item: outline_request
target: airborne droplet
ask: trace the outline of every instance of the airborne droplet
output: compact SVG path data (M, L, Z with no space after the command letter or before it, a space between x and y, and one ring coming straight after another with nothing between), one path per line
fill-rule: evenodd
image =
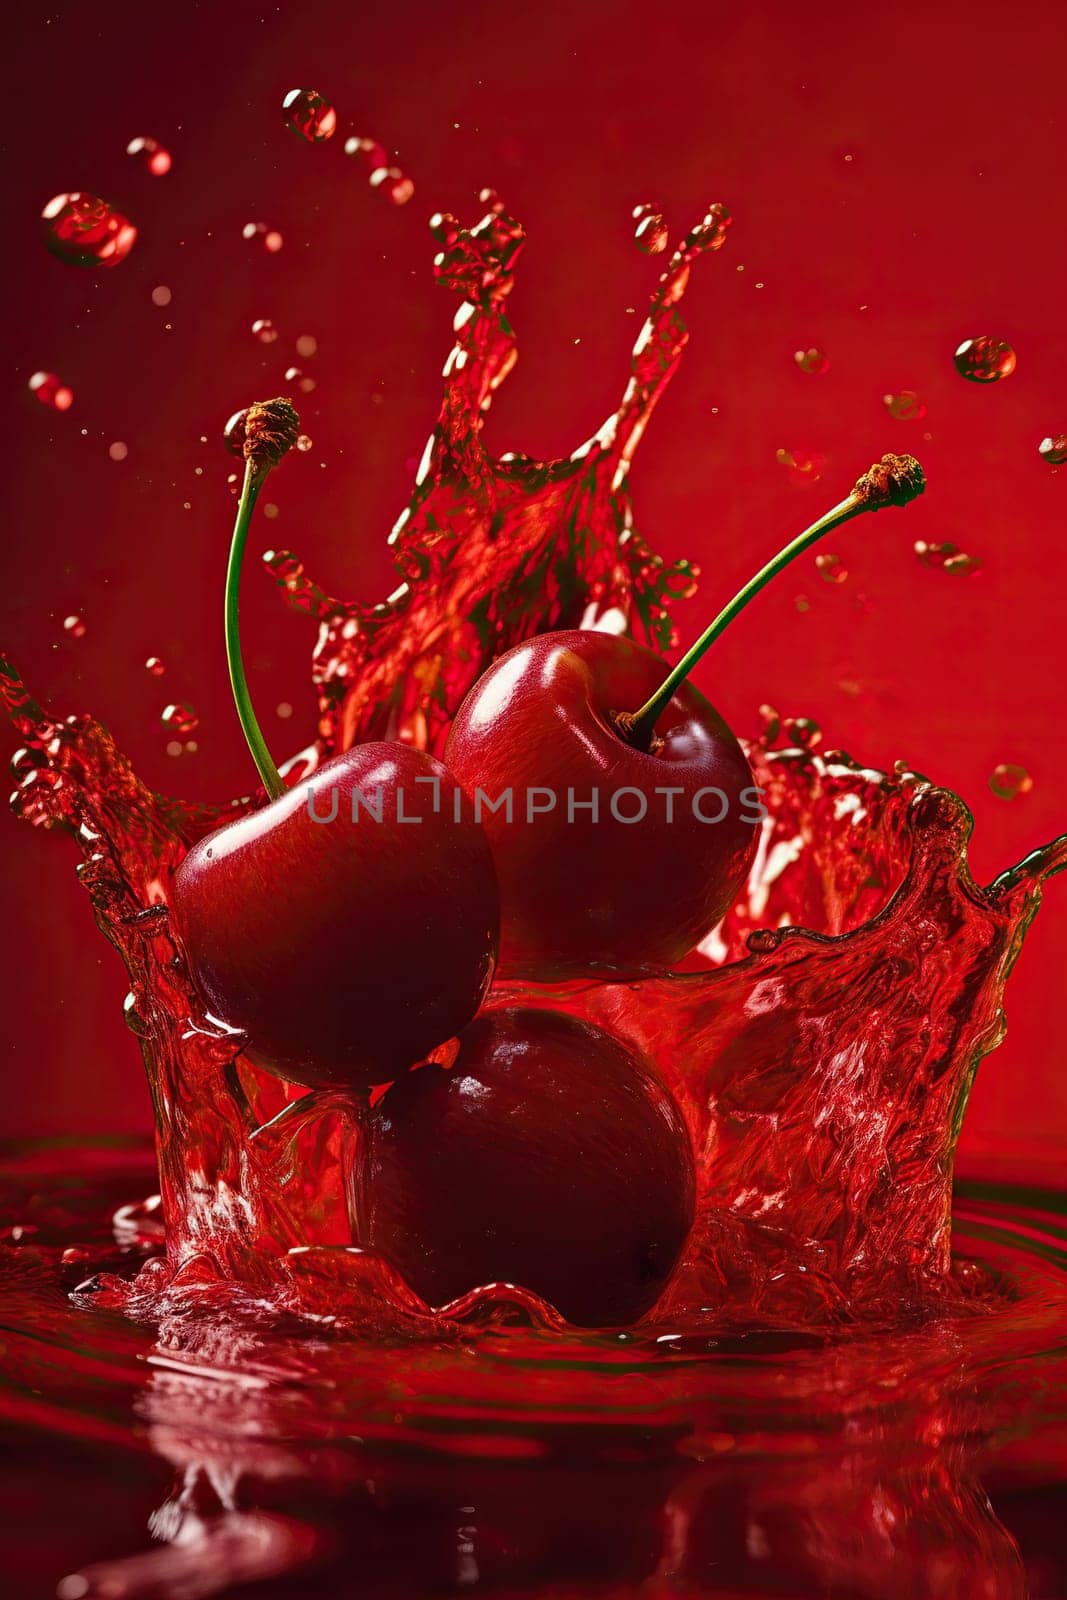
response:
M796 744L806 749L813 749L822 740L822 731L817 722L807 717L785 718L782 723L782 729Z
M828 359L822 351L816 347L794 351L794 359L799 369L804 373L812 375L821 375L828 371L830 364Z
M41 404L56 411L63 412L69 409L73 403L74 397L73 391L54 374L42 371L33 374L27 383L30 391Z
M1029 792L1033 786L1033 780L1027 769L1017 764L1003 763L996 766L988 781L992 794L1004 800L1012 800Z
M274 343L278 337L278 332L272 320L264 318L256 320L252 325L252 333L262 344Z
M920 540L914 543L915 554L923 565L957 576L969 575L981 568L981 560L962 551L953 542L929 543Z
M82 192L57 194L42 211L45 241L51 252L67 264L84 267L116 265L127 257L137 238L137 229L105 200Z
M840 556L829 552L816 555L815 564L820 575L825 582L837 585L845 582L848 577L848 570L844 565Z
M284 241L282 235L278 230L269 228L264 222L250 222L243 227L242 236L245 240L258 242L267 253L276 253L282 249Z
M171 170L172 160L170 153L156 140L150 137L139 137L130 141L127 147L127 154L137 159L152 176L163 176Z
M285 372L285 381L298 388L304 393L312 393L316 387L316 380L302 371L299 367L291 366Z
M978 383L994 383L1014 373L1016 365L1016 353L1009 343L990 336L981 336L976 338L965 340L957 349L954 356L955 369L967 380Z
M1043 460L1054 467L1067 463L1067 433L1062 433L1057 436L1049 436L1043 439L1038 447L1038 451Z
M70 637L79 639L85 636L87 630L84 619L79 614L70 614L64 618L63 625L64 630Z
M820 453L803 450L790 450L782 448L776 452L776 459L779 465L786 469L790 482L798 486L806 486L819 482L826 458Z
M319 93L312 89L293 89L283 99L283 113L286 123L295 134L309 142L322 142L333 136L337 125L337 116L334 107Z
M396 205L406 204L414 194L414 182L398 168L391 166L377 169L371 172L368 181L370 187L381 191Z
M149 674L155 677L162 676L166 670L164 661L159 656L149 656L145 662L145 668Z
M199 716L188 702L175 702L167 705L162 712L161 721L165 730L179 736L191 735L199 725Z
M886 393L883 397L883 402L890 416L899 420L918 420L926 416L926 407L916 392L911 390L902 390L895 393Z
M354 136L347 139L344 146L346 155L359 159L367 172L369 186L383 193L396 205L406 204L414 194L414 183L400 168L390 162L389 155L384 146L376 139Z
M667 247L669 240L668 228L662 213L652 204L641 204L634 208L632 214L635 223L634 238L640 249L649 255L663 252Z

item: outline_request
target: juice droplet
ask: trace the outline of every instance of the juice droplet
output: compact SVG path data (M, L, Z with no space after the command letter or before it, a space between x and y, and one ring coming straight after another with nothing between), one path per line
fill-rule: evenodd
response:
M821 553L815 557L815 564L820 575L825 582L837 585L845 582L848 577L848 570L843 564L841 557L834 553Z
M395 205L405 205L413 196L415 189L412 179L397 166L391 163L388 152L379 141L369 138L354 136L346 140L344 148L346 155L358 159L367 170L369 186L380 191Z
M127 257L137 238L137 229L107 201L83 192L57 194L42 211L45 242L52 253L67 264L84 267L116 265Z
M794 351L794 359L798 367L803 373L813 375L821 375L828 371L830 366L829 360L821 350L816 347Z
M1038 451L1043 460L1049 464L1055 466L1067 463L1067 432L1059 435L1045 437L1038 446Z
M915 554L923 565L957 576L970 575L981 568L981 559L969 555L952 542L930 543L921 540L914 543Z
M790 482L800 486L807 486L818 482L825 464L825 456L812 451L779 449L776 453L776 459L779 465L786 469Z
M398 168L392 166L375 169L369 176L369 187L381 190L392 203L398 205L406 204L414 195L414 182Z
M293 712L293 708L291 704L287 702L280 702L276 708L276 714L279 719L286 720L291 719Z
M1010 801L1029 792L1033 786L1033 780L1026 768L1017 764L1003 763L996 766L988 781L992 793L999 798Z
M926 415L926 407L916 392L911 390L902 390L895 393L888 393L883 396L883 401L890 416L899 420L918 420Z
M151 656L145 660L145 668L148 673L155 677L162 676L166 670L164 661L159 656Z
M762 703L757 710L762 725L759 737L761 744L768 747L774 744L779 735L781 727L781 718L776 708L768 703Z
M667 224L661 212L652 204L644 204L634 207L632 214L635 223L634 238L640 249L649 254L662 253L667 247L669 240Z
M285 381L296 387L304 393L312 393L316 387L316 380L302 371L299 367L291 366L285 372Z
M41 750L31 747L19 747L12 756L9 765L10 772L15 779L22 779L31 773L35 773L46 766L47 758Z
M963 341L954 354L955 366L960 375L970 381L980 383L994 383L1012 374L1016 366L1016 353L1009 343L990 336L980 336Z
M822 731L817 722L808 717L785 718L782 723L783 732L796 744L806 749L811 749L818 745L822 738Z
M300 335L295 342L295 347L299 355L306 359L313 357L318 347L316 338L311 335Z
M264 222L250 222L243 227L242 236L245 240L257 242L267 253L278 253L283 247L284 241L283 236L278 230L270 228Z
M154 287L151 293L151 297L152 303L158 307L164 307L169 305L172 299L172 292L169 287L162 285Z
M170 153L156 140L150 137L139 137L130 141L127 147L127 154L136 159L152 176L163 176L171 170L172 160Z
M63 625L64 630L70 637L79 639L85 636L87 630L84 619L79 614L70 614L64 618Z
M334 107L318 92L312 89L293 89L283 99L283 115L286 123L295 134L309 142L322 142L332 137L336 130L337 116Z
M306 434L300 434L296 441L296 446L297 450L303 453L309 453L313 447L313 440Z
M199 716L188 702L175 702L167 705L162 712L161 723L166 730L175 734L185 736L193 733L199 725Z
M41 371L33 374L27 383L30 391L41 404L59 412L64 412L70 408L74 400L73 391L58 378L56 374Z
M256 319L252 326L252 334L262 343L267 344L275 342L278 337L278 332L271 319Z
M109 447L108 453L111 460L118 462L125 460L128 454L128 446L122 441L114 441Z

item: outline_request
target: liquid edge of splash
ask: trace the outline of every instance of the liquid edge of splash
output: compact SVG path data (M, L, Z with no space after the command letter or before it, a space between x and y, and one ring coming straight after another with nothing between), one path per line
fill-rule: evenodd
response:
M770 814L745 895L705 945L709 970L624 984L598 980L548 989L499 985L490 1000L561 1006L634 1038L655 1062L686 1112L700 1163L700 1212L685 1259L647 1323L695 1328L884 1325L948 1302L965 1309L988 1285L954 1269L949 1247L953 1155L976 1065L1003 1037L1002 992L1047 878L1067 864L1064 839L1037 851L986 889L973 884L965 859L971 820L961 800L911 772L866 770L840 752L819 753L803 720L768 727L748 751ZM384 1263L353 1246L347 1187L357 1129L343 1097L290 1092L246 1063L234 1038L201 1014L167 916L167 885L189 844L254 800L223 807L190 806L150 793L100 725L87 717L51 718L5 663L2 692L22 743L14 807L29 822L74 833L98 925L124 958L131 984L125 1015L143 1050L154 1107L167 1254L151 1259L134 1281L106 1274L85 1288L82 1301L147 1316L265 1304L313 1318L328 1313L352 1331L445 1339L472 1323L565 1327L555 1310L521 1287L487 1286L433 1312ZM715 205L669 257L634 349L621 406L587 443L557 463L488 455L481 436L486 411L518 355L505 307L524 233L491 193L487 213L473 229L436 216L436 279L461 297L440 414L408 505L391 534L400 585L385 603L369 607L329 597L289 551L269 555L268 567L292 606L320 623L312 670L320 710L315 744L288 765L293 782L326 757L364 738L401 738L438 753L461 698L492 659L534 631L582 625L627 628L661 649L673 643L670 602L694 592L695 568L662 564L635 532L627 479L634 451L688 338L678 310L695 259L723 246L730 216Z

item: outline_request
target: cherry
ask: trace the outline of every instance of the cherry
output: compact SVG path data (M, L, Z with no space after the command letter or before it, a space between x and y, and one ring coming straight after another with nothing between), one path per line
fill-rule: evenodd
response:
M621 973L676 964L718 922L735 898L751 863L763 810L744 752L720 715L685 679L712 642L774 575L830 530L861 513L908 501L924 489L922 469L910 456L886 456L858 481L850 495L781 551L734 597L677 666L666 675L657 656L627 638L586 630L539 635L506 652L475 684L456 715L444 752L445 762L467 792L492 845L501 897L501 971L551 981L606 969Z
M689 1136L676 1102L639 1055L598 1027L556 1011L517 1008L487 1010L462 1032L452 1066L429 1061L397 1079L365 1118L354 1189L360 1242L386 1256L424 1300L440 1306L481 1285L504 1280L534 1290L577 1325L608 1326L632 1323L655 1303L676 1264L693 1221L695 1200L694 1160Z
M239 716L271 803L205 837L187 853L175 876L171 904L191 974L210 1015L247 1035L249 1054L281 1077L306 1085L366 1086L387 1079L457 1032L473 1017L491 980L497 936L498 901L491 857L483 830L463 810L461 792L441 762L398 742L363 744L337 756L293 790L286 790L254 717L242 665L237 626L238 577L252 509L266 475L296 439L300 424L288 401L253 406L234 423L247 462L227 581L226 623L228 660Z

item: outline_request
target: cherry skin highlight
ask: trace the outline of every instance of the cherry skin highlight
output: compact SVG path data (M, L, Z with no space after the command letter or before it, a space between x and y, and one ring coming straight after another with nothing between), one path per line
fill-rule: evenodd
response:
M675 1267L692 1224L695 1204L694 1160L688 1132L674 1099L641 1057L609 1033L560 1012L518 1008L485 1011L463 1033L451 1068L432 1061L403 1074L368 1113L364 1126L355 1180L360 1244L387 1257L416 1291L432 1305L443 1305L482 1285L502 1281L524 1286L551 1302L569 1321L590 1327L631 1324L653 1306Z
M211 1015L248 1035L251 1057L284 1078L303 1085L365 1086L384 1081L460 1030L474 1015L491 980L497 940L498 900L490 851L481 828L457 806L457 785L439 761L393 741L360 745L328 762L307 780L263 808L203 838L180 864L173 887L173 913L194 981Z
M724 607L672 669L628 639L582 631L544 635L517 646L494 664L472 688L454 721L444 759L474 798L477 817L480 788L492 809L486 818L502 893L502 971L543 979L562 978L611 967L617 972L674 964L720 920L741 886L754 851L757 825L764 813L743 752L721 716L689 685L689 675L721 633L777 574L833 529L865 513L906 504L925 490L923 468L912 456L886 454L857 480L849 494L766 562Z
M624 637L578 630L539 635L515 647L493 664L469 693L453 723L443 759L471 797L493 850L501 896L501 971L552 980L608 968L623 972L675 965L718 922L735 898L752 860L761 811L748 761L725 721L694 687L684 683L659 715L650 750L635 749L617 728L614 716L641 705L663 683L664 663L652 652ZM477 800L480 788L492 803L511 791L512 817ZM597 815L584 804L597 791Z

